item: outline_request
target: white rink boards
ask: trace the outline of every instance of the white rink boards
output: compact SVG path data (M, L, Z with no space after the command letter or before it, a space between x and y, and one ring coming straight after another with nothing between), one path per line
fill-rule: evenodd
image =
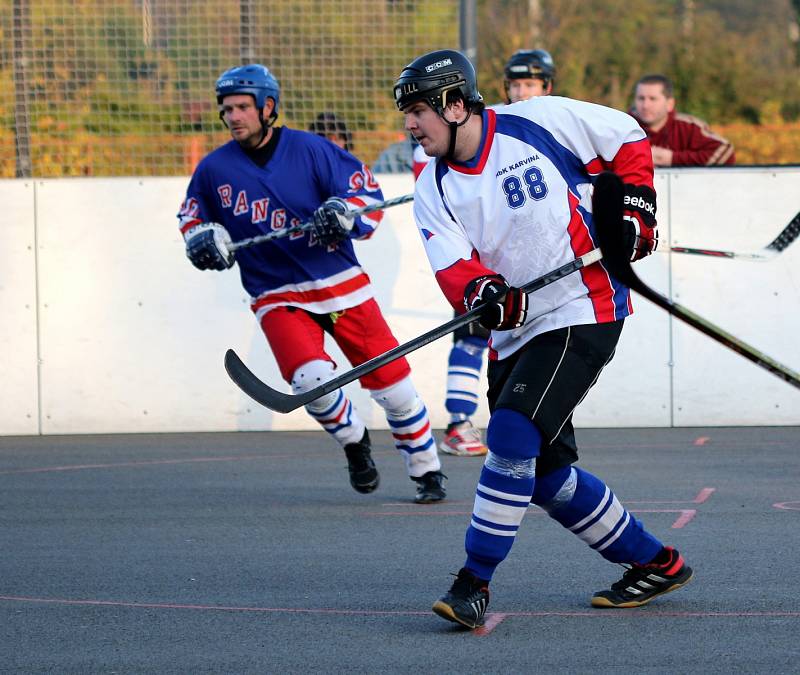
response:
M0 309L3 315L0 411L0 434L42 434L318 429L302 410L286 415L273 414L241 394L226 375L222 363L225 350L231 346L260 377L276 387L283 384L235 272L197 272L186 259L175 218L188 178L115 179L0 180L6 241L0 249ZM626 325L617 355L576 413L576 426L684 426L800 424L800 392L636 296L635 313ZM800 370L796 337L800 330L800 243L767 263L657 253L635 267L646 282L793 369ZM667 244L750 251L768 243L800 208L796 195L800 168L732 168L658 171L656 178L661 238ZM434 281L407 204L388 210L382 226L370 241L357 243L357 252L374 285L376 295L396 336L403 343L452 317ZM445 338L410 355L414 381L429 409L434 427L445 426L444 395L449 339ZM381 411L355 383L347 388L372 428L387 428ZM413 191L411 176L378 176L387 198ZM483 403L476 420L485 425L489 415ZM348 368L334 346L331 352Z

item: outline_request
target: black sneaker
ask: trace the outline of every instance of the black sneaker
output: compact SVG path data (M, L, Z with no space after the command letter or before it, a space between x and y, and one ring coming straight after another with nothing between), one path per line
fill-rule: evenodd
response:
M344 451L347 457L351 486L360 493L369 493L375 490L379 484L379 475L376 467L371 457L371 450L369 432L365 429L362 439L356 443L349 443L344 446Z
M448 620L473 629L483 625L485 612L488 606L490 596L488 586L488 582L480 579L463 567L459 572L449 591L433 604L432 610L438 615Z
M664 563L650 563L645 565L633 564L623 575L622 579L612 585L611 589L595 593L591 601L591 606L606 608L630 608L644 605L654 598L684 586L692 579L693 573L692 569L686 565L680 553L671 547L665 547L664 551L670 558Z
M440 471L430 471L419 477L411 477L417 484L417 493L414 499L415 503L423 504L439 502L445 499L446 492L442 482L447 477Z

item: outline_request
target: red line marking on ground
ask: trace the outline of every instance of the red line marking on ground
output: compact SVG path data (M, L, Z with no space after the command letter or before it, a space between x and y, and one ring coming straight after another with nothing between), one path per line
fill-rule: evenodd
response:
M507 614L501 613L491 613L486 615L486 617L484 625L473 630L473 634L480 637L485 636L491 633L497 625L498 625L506 618Z
M0 475L71 471L97 469L108 469L160 465L170 465L192 463L221 462L276 459L285 457L280 455L272 455L261 454L255 455L208 457L202 457L179 459L148 460L114 463L52 466L35 468L23 469L0 470Z
M705 487L701 489L693 500L645 500L633 501L625 500L625 504L683 504L689 501L696 504L704 503L717 489L713 487Z
M709 499L711 495L715 492L716 488L710 487L704 487L699 491L698 495L694 498L694 503L698 504L703 503Z
M418 510L412 511L378 511L366 512L359 515L370 516L397 516L401 517L414 516L433 516L442 515L447 516L456 515L471 516L473 511L459 511L441 510L437 507L432 507L428 510L417 505ZM527 516L536 515L544 515L545 512L539 509L530 508L526 514Z
M773 507L778 509L794 511L792 510L800 510L800 501L788 501L786 502L782 502L773 504Z
M701 436L697 438L696 438L693 444L696 446L702 446L706 444L710 439L710 437L706 436Z
M630 509L630 513L677 513L681 514L673 523L671 527L673 529L678 529L682 528L692 520L697 513L696 509Z
M682 515L672 524L671 529L678 529L682 528L686 525L693 519L697 512L695 509L687 509L682 511Z
M251 613L275 613L362 616L433 616L430 611L389 610L349 610L325 608L287 608L165 603L150 603L87 599L79 600L60 598L44 598L0 595L0 601L73 606L96 606L121 607L137 609L168 609L202 611L218 611ZM685 618L702 618L783 617L800 619L800 611L712 611L702 612L660 611L650 608L632 609L623 612L602 610L582 611L529 611L505 612L499 615L504 619L510 617L521 617L528 618L547 617L627 619L632 616L652 618L666 617Z
M466 516L471 515L471 511L445 511L437 509L431 510L409 512L367 512L360 515L367 516L396 516L403 517L426 516L452 516L456 515L461 516Z
M402 502L398 503L384 503L380 505L383 507L406 507L419 508L421 505L411 502ZM446 504L449 506L472 506L473 502L471 501L452 501L448 499Z

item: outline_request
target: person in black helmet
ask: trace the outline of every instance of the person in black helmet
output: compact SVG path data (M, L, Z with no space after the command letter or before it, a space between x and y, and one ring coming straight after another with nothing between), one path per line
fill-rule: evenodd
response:
M488 447L465 540L466 560L450 589L432 607L437 615L471 629L481 625L489 602L489 581L508 553L531 502L610 561L630 566L620 580L591 596L592 607L634 608L689 582L692 572L676 549L664 545L627 511L601 479L574 465L578 456L572 414L614 354L625 317L633 313L629 289L609 275L601 260L528 296L519 287L597 248L598 235L592 213L593 179L606 169L617 174L624 183L624 222L631 261L651 254L657 244L652 160L646 136L633 118L618 110L562 97L540 96L496 109L484 109L471 62L457 51L441 50L418 57L404 68L394 87L395 104L405 116L405 128L418 139L431 160L415 184L414 214L425 250L442 291L453 307L479 311L481 325L491 330L487 396L491 415L485 436Z
M486 455L488 450L482 439L481 431L471 421L478 409L481 368L489 334L477 321L454 331L453 345L448 356L448 364L445 406L450 418L439 448L443 453L465 457ZM546 50L519 50L511 56L504 69L504 86L508 104L551 93L554 85L555 68L552 57ZM419 168L415 168L415 178L420 174L424 162L419 162Z
M548 95L552 92L555 75L555 66L551 55L542 49L534 50L519 50L512 55L504 67L504 86L507 98L507 103L513 103L536 96Z
M319 113L309 127L309 131L316 134L324 137L348 152L352 152L352 136L343 119L337 117L334 112L324 111Z

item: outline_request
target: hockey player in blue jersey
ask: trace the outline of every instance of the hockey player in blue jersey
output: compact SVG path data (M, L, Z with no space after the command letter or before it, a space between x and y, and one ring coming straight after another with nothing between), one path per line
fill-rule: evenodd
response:
M625 184L625 222L632 261L650 254L657 246L652 159L645 135L629 115L603 106L554 96L541 96L495 109L484 109L471 62L457 51L442 50L418 57L403 70L393 89L396 103L405 116L405 126L434 160L424 168L415 186L414 214L427 255L442 291L454 307L481 308L481 323L491 330L488 398L491 414L486 437L489 450L478 482L471 521L465 536L466 560L451 587L432 607L439 616L471 628L482 625L489 600L489 581L508 553L530 502L535 504L608 560L628 567L620 580L591 597L593 607L634 608L687 583L693 575L680 554L647 532L600 479L573 464L579 459L571 415L613 355L625 319L632 311L630 293L597 262L527 297L518 287L597 247L592 215L592 178L606 169L617 173Z
M398 345L374 300L369 278L357 261L351 240L369 238L383 216L379 210L352 219L344 213L382 200L382 193L369 168L344 150L313 133L273 125L278 115L280 92L278 81L264 65L252 64L225 71L216 82L216 95L221 118L233 138L200 161L191 179L179 218L189 260L200 270L226 270L238 263L242 284L252 298L251 307L264 332L282 374L296 395L333 378L336 365L324 348L324 333L329 333L352 364L357 365ZM415 390L406 359L399 359L361 378L361 383L384 410L398 450L404 458L408 474L417 486L416 503L440 502L445 496L442 473L425 406ZM305 409L345 449L352 488L364 494L378 488L379 474L371 456L370 437L363 421L341 389L311 402ZM291 227L313 219L313 229L237 251L235 255L229 249L231 242Z

